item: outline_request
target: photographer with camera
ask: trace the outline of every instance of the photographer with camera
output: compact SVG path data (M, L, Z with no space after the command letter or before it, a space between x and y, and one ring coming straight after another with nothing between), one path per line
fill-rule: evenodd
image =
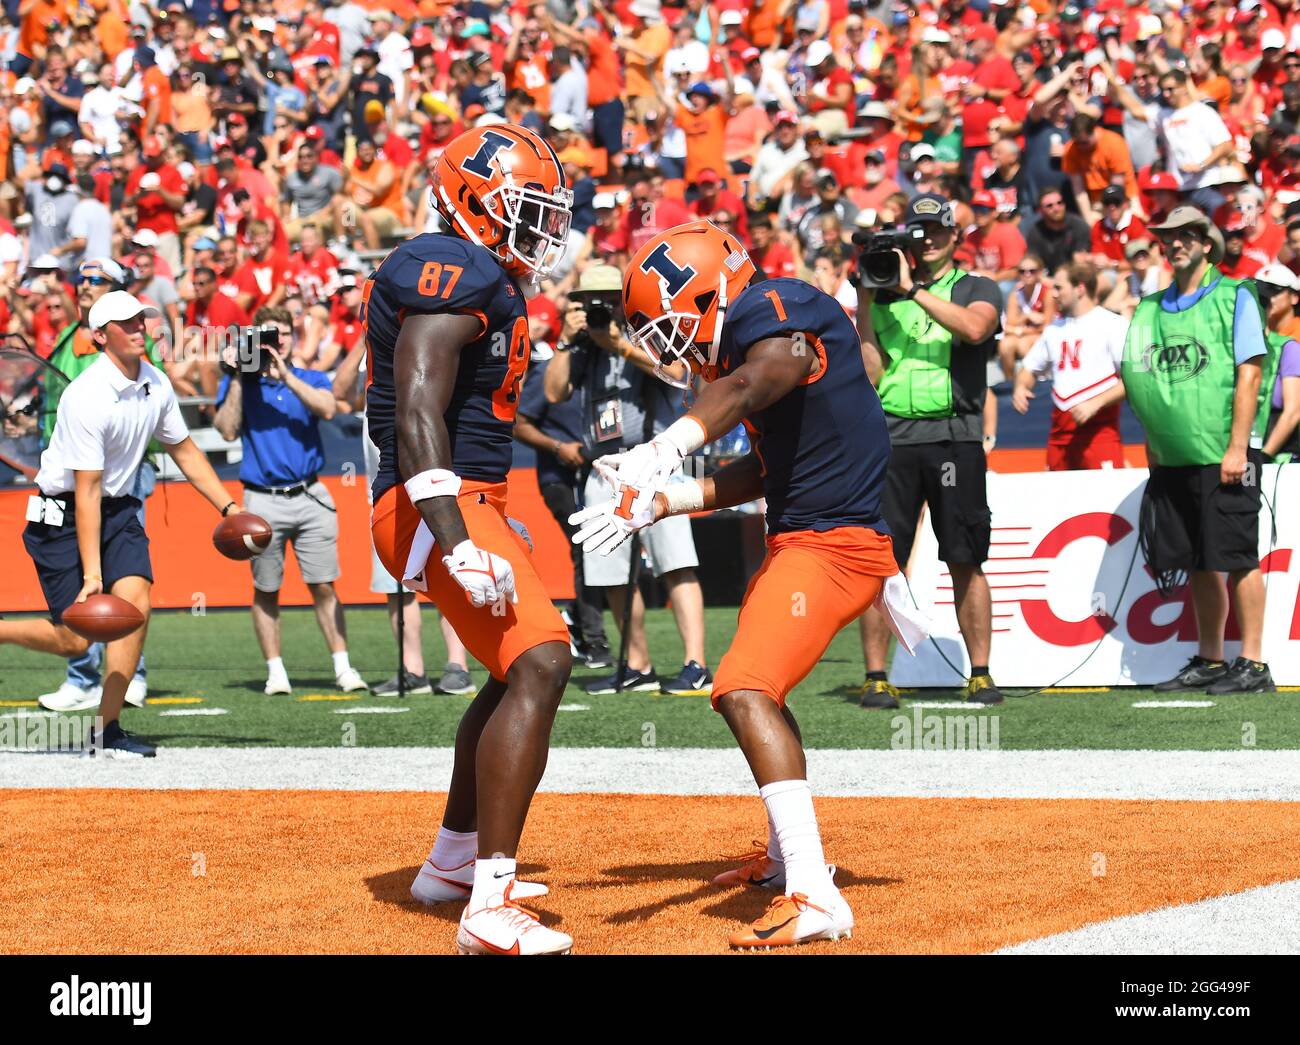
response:
M241 436L243 455L240 470L245 509L263 517L273 529L273 540L264 552L251 560L254 588L252 614L256 634L267 662L266 694L289 694L292 688L281 658L279 592L283 580L286 543L292 542L301 575L311 594L319 624L332 657L336 685L346 693L369 688L349 663L344 614L333 585L340 573L337 548L338 521L331 495L316 475L325 463L319 421L333 418L337 406L329 376L290 364L293 317L282 308L261 308L254 316L254 326L239 328L238 344L226 344L221 364L225 372L218 390L215 427L227 441Z
M971 665L966 700L992 705L1003 700L988 672L991 625L990 589L982 568L990 546L990 515L986 494L986 453L992 437L983 436L988 362L994 356L1002 306L1000 290L992 280L956 269L952 259L961 239L952 202L936 194L920 194L908 204L902 229L860 233L854 238L861 250L857 322L868 374L876 381L893 446L882 509L894 538L894 552L901 571L909 560L922 504L927 502L940 553L953 579L957 616ZM861 699L863 707L897 707L897 691L884 672L890 631L878 613L860 618L867 672Z
M588 461L638 445L665 429L681 412L673 402L678 398L648 356L635 348L623 334L622 274L612 266L592 265L583 272L576 291L572 292L559 342L545 372L544 387L546 402L558 405L579 392L584 428L583 459ZM685 650L685 665L675 678L660 680L653 671L645 635L643 599L633 586L630 613L625 602L632 573L631 541L612 555L584 554L583 571L586 586L602 587L619 628L628 620L626 672L619 687L618 666L613 676L586 684L588 693L599 694L625 690L656 690L679 695L709 693L713 678L705 666L702 591L694 570L698 563L689 518L675 517L658 522L640 533L656 576L665 583ZM583 499L588 506L612 500L615 490L592 470L584 486ZM679 363L661 372L666 381L686 381L686 367Z

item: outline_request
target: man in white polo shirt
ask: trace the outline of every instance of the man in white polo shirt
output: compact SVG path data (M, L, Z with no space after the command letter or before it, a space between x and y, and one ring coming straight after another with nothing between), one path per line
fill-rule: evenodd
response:
M1013 407L1024 415L1036 381L1051 376L1053 409L1047 449L1048 470L1073 470L1125 466L1119 429L1119 404L1126 394L1119 373L1128 323L1123 317L1097 305L1097 269L1089 262L1075 262L1059 267L1053 278L1059 314L1026 355L1014 386Z
M147 757L155 755L155 747L123 731L118 722L129 681L139 659L147 628L152 577L147 538L138 517L140 502L130 494L149 439L157 438L195 488L223 514L239 512L205 457L190 438L169 380L146 359L145 318L159 314L125 291L113 291L97 300L87 318L100 358L69 384L60 398L54 430L35 481L41 493L30 499L23 542L36 567L51 618L0 622L0 641L67 658L85 653L89 643L61 623L64 611L91 595L107 591L132 603L145 615L146 625L108 646L100 710L101 731L91 733L90 751Z

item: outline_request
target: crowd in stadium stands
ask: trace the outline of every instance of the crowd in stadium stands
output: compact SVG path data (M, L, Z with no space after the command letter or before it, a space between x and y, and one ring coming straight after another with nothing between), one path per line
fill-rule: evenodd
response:
M261 308L286 308L294 321L295 366L329 373L360 343L363 282L387 246L432 227L427 172L459 130L505 120L538 130L557 150L576 194L570 253L530 307L538 341L557 340L568 292L590 264L620 265L653 234L700 214L737 233L765 272L809 279L855 312L853 233L894 223L915 194L935 190L958 202L962 268L995 278L1005 293L1002 365L1008 378L1054 313L1052 272L1083 258L1099 267L1098 303L1130 315L1140 295L1167 285L1169 271L1147 226L1187 201L1208 212L1226 237L1225 275L1300 272L1300 4L1293 0L1094 0L866 2L862 0L550 0L546 1L336 0L5 0L0 27L0 281L0 331L21 333L45 356L76 313L74 289L85 261L110 256L130 266L132 291L163 309L168 370L180 394L213 396L220 376L214 356L194 351L194 331L245 323Z

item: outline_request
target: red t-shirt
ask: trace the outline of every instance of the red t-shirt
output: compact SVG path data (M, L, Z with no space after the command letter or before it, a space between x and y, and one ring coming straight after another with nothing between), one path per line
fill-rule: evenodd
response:
M995 220L987 230L977 228L967 236L964 246L969 248L972 268L994 272L1015 267L1025 254L1026 244L1020 233L1009 223Z
M1226 277L1234 279L1252 278L1263 266L1257 258L1253 257L1247 252L1243 252L1235 262L1230 263L1226 256L1216 266Z
M1110 229L1103 218L1093 225L1091 236L1091 249L1093 253L1103 254L1114 261L1121 262L1125 261L1125 245L1134 240L1151 238L1144 223L1135 216L1130 215L1127 223L1120 229Z
M213 294L209 301L205 304L196 299L190 301L185 310L185 321L188 327L224 328L249 325L251 321L249 316L233 298L219 292Z
M260 307L265 304L275 290L285 285L290 276L288 257L273 250L261 261L250 257L234 274L234 281L240 294L247 293L254 295L247 310L250 315L255 314Z
M774 239L767 249L761 252L754 249L750 250L751 260L770 278L786 277L793 278L796 273L795 259L788 246Z
M322 247L316 250L309 260L300 250L293 253L288 260L288 278L290 283L298 287L306 304L311 305L325 300L327 289L337 278L338 260L332 252Z
M137 201L137 229L149 229L161 234L178 232L176 213L167 204L159 191L145 191ZM152 172L157 174L160 180L160 188L183 197L187 194L184 180L176 168L164 162ZM141 179L151 171L143 164L134 169L128 178L126 189L127 195L132 195L139 191Z
M813 86L821 85L832 98L839 84L848 84L852 90L853 82L852 74L844 68L836 66L829 75L816 81ZM810 91L807 97L807 107L810 112L818 112L831 108L839 108L824 98L814 96ZM844 109L849 127L854 126L856 113L852 91L851 89L848 104Z
M715 211L720 209L731 213L735 219L734 229L744 244L748 244L749 236L747 208L739 196L727 189L720 189L715 196L711 206L706 205L704 197L699 197L692 203L687 206L692 214L701 217L708 217Z

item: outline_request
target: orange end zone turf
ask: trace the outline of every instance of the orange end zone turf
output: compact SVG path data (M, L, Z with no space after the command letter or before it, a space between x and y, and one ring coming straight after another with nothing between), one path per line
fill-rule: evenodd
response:
M7 952L153 953L451 953L459 904L426 909L410 901L407 889L434 836L444 796L411 793L234 791L0 791L7 902L0 907L0 948ZM984 951L1115 917L1295 878L1300 804L1260 802L888 799L818 799L827 852L858 921L852 941L807 945L799 953ZM553 889L537 906L545 921L575 936L575 953L708 953L724 951L728 932L761 913L769 894L753 890L718 891L706 883L765 830L757 798L546 794L538 797L525 836L520 870Z

